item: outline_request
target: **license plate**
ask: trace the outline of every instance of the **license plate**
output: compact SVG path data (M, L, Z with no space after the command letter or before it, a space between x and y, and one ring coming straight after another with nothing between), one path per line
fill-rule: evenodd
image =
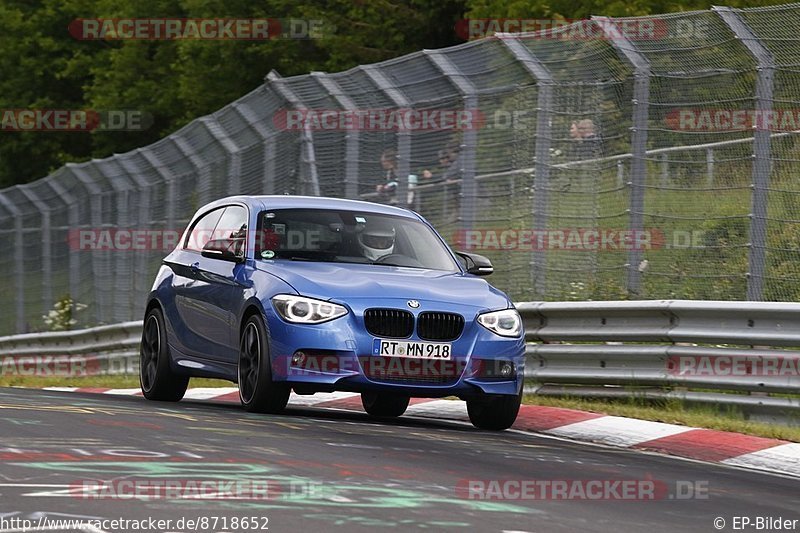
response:
M428 359L432 359L447 360L451 359L451 343L445 343L422 342L410 341L394 341L378 339L374 339L373 344L373 351L372 355L377 356L402 357Z

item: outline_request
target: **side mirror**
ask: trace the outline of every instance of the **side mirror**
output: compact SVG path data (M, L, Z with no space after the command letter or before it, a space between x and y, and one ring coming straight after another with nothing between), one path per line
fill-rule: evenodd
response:
M244 262L244 257L236 251L240 249L244 246L244 239L240 238L232 239L217 239L209 240L203 248L200 254L204 257L238 263Z
M456 254L461 260L468 273L480 276L486 276L492 274L494 270L491 261L484 256L477 254L458 251Z

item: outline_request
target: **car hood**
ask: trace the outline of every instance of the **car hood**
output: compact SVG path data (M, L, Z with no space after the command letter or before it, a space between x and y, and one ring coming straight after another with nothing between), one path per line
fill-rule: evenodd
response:
M400 298L454 303L484 309L497 309L509 307L509 300L505 294L493 287L484 279L469 275L424 269L371 265L322 263L318 262L259 262L258 268L280 278L293 287L299 294L322 299L347 300L356 298L385 299Z

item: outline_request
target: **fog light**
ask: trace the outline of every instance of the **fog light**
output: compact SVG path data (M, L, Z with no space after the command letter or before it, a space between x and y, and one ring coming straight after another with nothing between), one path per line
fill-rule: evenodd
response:
M294 353L291 359L291 366L303 366L306 360L306 355L303 351L299 351Z
M514 379L516 375L516 366L514 361L510 360L501 360L473 359L472 364L472 375L478 378L485 379L494 379L507 380Z

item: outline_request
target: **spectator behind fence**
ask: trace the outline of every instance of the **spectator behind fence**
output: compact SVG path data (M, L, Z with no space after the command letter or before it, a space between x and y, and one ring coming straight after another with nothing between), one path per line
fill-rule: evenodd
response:
M394 205L398 203L396 196L398 183L396 174L397 164L397 155L395 149L385 149L382 154L380 160L383 171L383 176L382 180L376 187L376 191L383 202Z
M571 163L601 158L603 154L602 139L597 135L594 122L590 119L580 119L572 122L569 130L570 144L565 151ZM558 178L554 178L553 185L563 192L572 189L573 181L578 180L581 184L591 180L596 176L594 164L590 164L573 166L557 174Z
M438 204L437 213L449 219L456 215L459 207L459 190L460 185L456 185L461 178L460 146L452 142L438 152L438 165L432 169L428 168L422 171L422 184L429 184L440 183L444 185L441 190L443 203Z
M376 187L376 192L378 193L380 201L392 205L396 205L400 203L397 198L398 179L396 174L398 161L397 152L393 149L387 149L382 153L380 161L383 171L382 181ZM406 202L409 208L414 208L414 189L418 183L418 176L413 174L409 174L407 179L408 187Z
M573 121L570 128L570 136L573 140L571 152L571 159L576 161L581 160L594 159L603 157L603 153L602 140L596 132L595 123L590 119L582 119L577 121Z
M438 151L438 166L434 167L434 170L427 169L423 170L422 175L423 179L428 183L438 183L443 182L450 183L461 178L461 174L459 154L460 148L456 145L451 145Z

